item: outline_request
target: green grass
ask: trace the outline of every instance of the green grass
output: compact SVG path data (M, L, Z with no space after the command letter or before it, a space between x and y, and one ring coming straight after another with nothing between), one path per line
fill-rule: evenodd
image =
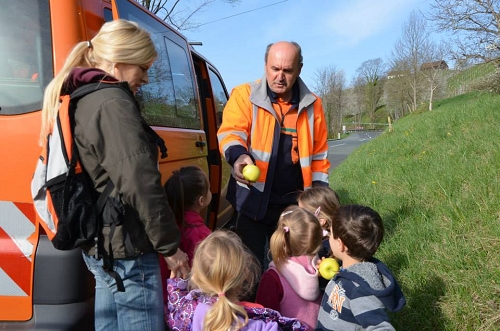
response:
M391 314L391 319L397 330L500 330L500 137L498 125L500 121L500 95L471 93L436 102L434 111L410 114L394 123L392 132L386 131L376 139L360 147L331 173L331 185L339 194L343 203L355 203L369 205L379 212L384 219L386 234L377 256L393 270L407 298L407 306L399 313Z

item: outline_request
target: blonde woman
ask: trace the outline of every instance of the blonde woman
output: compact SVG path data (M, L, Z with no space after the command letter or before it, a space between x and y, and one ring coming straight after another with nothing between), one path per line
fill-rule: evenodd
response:
M95 83L114 83L117 87L97 89L78 101L75 113L74 137L83 167L89 174L96 189L101 192L110 179L114 184L115 188L111 195L114 202L123 205L126 211L125 218L111 233L109 228L105 228L106 238L112 245L103 245L99 253L112 259L95 257L94 244L84 248L83 257L96 282L95 309L95 330L163 330L164 326L160 269L157 256L157 251L164 256L170 270L180 276L186 276L189 270L186 254L178 249L180 234L160 180L160 174L157 168L158 147L150 139L151 132L144 125L134 95L141 85L148 83L148 70L158 55L148 32L132 22L123 19L105 23L93 39L76 44L67 58L63 67L47 87L44 97L40 141L42 145L56 116L60 95L70 94L80 87ZM107 202L105 209L110 208Z

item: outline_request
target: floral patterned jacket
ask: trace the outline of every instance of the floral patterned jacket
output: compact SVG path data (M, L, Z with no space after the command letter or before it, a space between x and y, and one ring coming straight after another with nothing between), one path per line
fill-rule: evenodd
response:
M200 303L213 304L218 298L209 296L197 290L188 290L189 281L179 278L167 279L168 304L165 307L165 317L169 326L172 331L192 331L192 321L196 307ZM298 319L285 317L281 316L279 312L268 308L252 307L244 306L250 320L260 320L269 323L274 322L278 324L278 329L284 331L304 331L307 325L302 325Z

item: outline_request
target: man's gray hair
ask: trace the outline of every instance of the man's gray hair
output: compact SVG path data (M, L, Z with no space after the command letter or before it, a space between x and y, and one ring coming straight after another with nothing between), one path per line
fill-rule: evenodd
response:
M301 49L300 45L296 42L294 41L290 41L291 44L295 46L298 52L299 58L299 64L303 64L303 58ZM276 43L271 43L266 47L265 56L265 64L267 64L268 55L271 47Z

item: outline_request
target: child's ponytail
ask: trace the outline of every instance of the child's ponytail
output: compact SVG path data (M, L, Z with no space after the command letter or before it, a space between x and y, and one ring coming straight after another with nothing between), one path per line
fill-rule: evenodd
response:
M180 172L180 170L176 170L168 180L165 184L164 188L166 192L168 202L174 214L176 221L179 226L184 226L184 214L185 210L184 193L184 187Z
M234 303L225 296L224 293L219 293L217 302L215 302L205 316L204 325L205 330L217 331L238 330L240 329L248 323L248 315L243 307ZM241 318L245 319L242 322Z
M193 261L193 267L191 271L191 283L203 292L211 296L217 296L218 300L214 303L205 316L203 326L203 330L219 331L238 330L248 323L248 316L244 308L237 303L246 297L257 282L261 271L256 258L241 241L241 240L234 232L225 230L217 230L212 233L197 246Z
M275 265L278 269L284 264L291 255L291 253L288 248L290 245L290 228L287 224L287 220L280 217L280 221L277 227L270 240L270 251L273 261Z

